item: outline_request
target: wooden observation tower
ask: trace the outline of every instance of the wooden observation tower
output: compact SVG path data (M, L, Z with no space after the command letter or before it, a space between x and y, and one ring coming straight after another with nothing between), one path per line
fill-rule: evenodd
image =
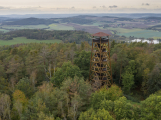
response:
M113 84L112 77L111 65L110 56L109 39L109 35L105 33L99 32L100 33L93 34L92 43L91 58L90 65L90 69L89 80L93 86L97 89L104 85L111 86L112 82Z

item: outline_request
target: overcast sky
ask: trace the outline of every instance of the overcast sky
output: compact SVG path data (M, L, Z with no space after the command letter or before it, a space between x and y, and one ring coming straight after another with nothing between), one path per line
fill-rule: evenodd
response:
M47 13L161 13L161 0L0 0L0 15L7 14L23 14Z

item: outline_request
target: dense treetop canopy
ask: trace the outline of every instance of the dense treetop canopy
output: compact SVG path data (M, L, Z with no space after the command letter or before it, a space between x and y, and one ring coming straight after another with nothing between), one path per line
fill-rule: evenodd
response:
M144 43L133 43L129 44L117 43L114 41L110 43L110 48L112 68L112 76L115 83L109 88L105 86L95 91L89 80L88 81L91 50L91 46L86 42L81 42L81 44L76 44L76 42L68 43L51 44L39 43L21 44L9 46L0 46L0 119L5 120L63 120L126 120L157 120L161 119L161 91L160 93L161 85L161 60L160 56L161 52L161 44L156 45ZM64 34L63 32L58 34Z

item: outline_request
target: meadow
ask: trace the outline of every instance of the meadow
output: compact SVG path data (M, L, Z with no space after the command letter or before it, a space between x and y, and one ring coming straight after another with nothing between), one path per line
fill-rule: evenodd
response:
M4 29L0 29L0 32L9 32L9 30Z
M116 30L119 35L119 33L123 33L136 32L143 30L141 29L135 29L137 28L131 29L119 28L115 28L109 27L106 29L112 30ZM102 29L103 29L103 28L102 27Z
M0 46L3 45L11 45L25 43L59 43L63 41L59 40L56 40L58 39L52 40L42 40L28 39L24 37L16 37L18 38L14 38L13 40L0 40Z
M49 30L73 30L75 29L71 26L67 26L60 24L50 24L49 26Z
M75 29L71 26L67 26L60 24L52 24L48 25L5 25L1 26L0 32L1 31L7 32L11 30L28 29L40 29L55 30L73 30Z
M91 24L85 24L81 26L98 26L103 24L103 22L95 22Z
M122 36L123 35L127 37L133 36L139 38L143 38L141 37L146 38L160 38L161 36L161 32L157 31L149 30L141 30L137 31L130 32L132 31L130 31L126 33L121 32L123 33L118 33L118 35Z
M107 30L107 29L111 31L112 30L118 31L115 33L120 36L124 36L128 37L132 36L131 37L133 36L139 38L147 38L160 39L161 37L161 32L152 30L148 30L135 28L131 29L119 28L115 28L109 27L105 29L102 27L98 27L101 29Z

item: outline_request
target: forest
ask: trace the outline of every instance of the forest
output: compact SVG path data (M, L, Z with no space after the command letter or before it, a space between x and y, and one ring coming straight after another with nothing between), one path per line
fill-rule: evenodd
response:
M53 19L45 19L31 18L27 18L25 19L12 20L12 22L10 22L6 21L1 24L4 25L36 25L43 24L48 25L54 23L59 23Z
M77 45L76 42L68 43L55 43L53 44L39 43L21 44L13 46L0 46L0 120L161 120L161 44L133 43L117 43L114 41L110 41L110 48L112 68L112 75L114 83L111 87L105 86L97 90L95 90L88 79L89 75L89 70L91 51L91 45L84 41Z
M61 31L62 30L58 31L60 30L53 31L43 30L32 29L34 30L30 29L24 29L22 30L18 30L12 31L5 33L0 33L0 40L11 40L16 37L26 37L28 39L45 40L52 39L50 40L58 39L63 41L64 42L76 42L76 44L79 44L84 41L88 41L90 44L91 42L90 34L86 32L82 31L72 31L67 30Z
M57 21L60 19L55 18L54 20L54 18L46 19L34 18L30 17L32 18L27 18L23 19L11 20L9 23L7 20L2 23L2 25L34 25L43 24L48 25L50 24L62 22L63 23L68 23L68 22L80 24L86 24L93 23L93 20L84 19L84 17L89 17L87 16L77 16L77 17L61 18L60 21Z

